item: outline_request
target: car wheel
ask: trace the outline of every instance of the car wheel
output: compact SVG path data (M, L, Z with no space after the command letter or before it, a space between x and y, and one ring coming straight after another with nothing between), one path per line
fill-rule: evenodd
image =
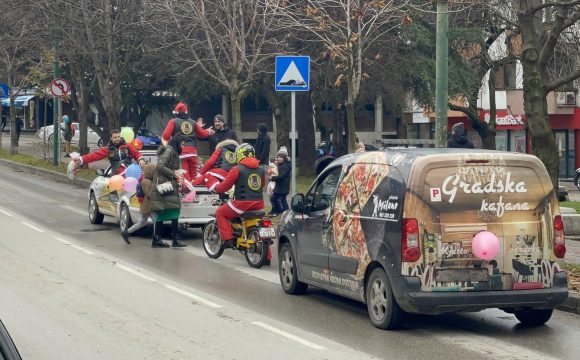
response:
M307 291L308 285L299 281L297 275L297 267L296 260L293 253L291 245L289 243L285 243L280 251L279 262L279 274L281 285L285 293L295 295L303 294Z
M103 223L104 215L98 211L98 206L94 192L91 192L91 196L90 196L88 212L89 214L89 219L92 224L99 224Z
M383 269L379 267L373 270L366 285L366 295L367 307L370 318L373 325L378 328L391 330L400 328L402 324L404 315L403 310L399 307L394 298L387 275Z
M203 233L203 246L204 250L208 256L213 259L217 259L223 254L224 250L222 246L221 240L216 222L213 220L204 226Z
M580 189L580 173L577 172L575 176L574 183L578 189L579 191Z
M531 309L527 310L514 311L514 314L519 321L522 325L531 327L544 325L548 321L549 321L553 313L553 309Z
M122 203L120 211L119 223L120 227L120 231L123 232L128 231L128 230L133 224L131 217L130 210L127 204L126 203Z
M103 147L105 144L104 140L101 138L100 137L97 143L98 147Z

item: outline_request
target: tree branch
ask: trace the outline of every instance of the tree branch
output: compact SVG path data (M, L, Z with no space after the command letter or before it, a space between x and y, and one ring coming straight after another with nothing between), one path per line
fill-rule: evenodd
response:
M559 87L563 85L567 84L579 78L580 78L580 67L578 67L575 71L571 72L570 73L552 81L548 83L544 86L544 94L546 95L550 92L555 90Z
M547 2L547 1L542 4L538 5L527 10L526 10L524 14L528 16L532 15L538 11L545 8L550 7L557 7L555 6L563 7L572 6L580 4L580 0L575 0L577 1L563 2Z

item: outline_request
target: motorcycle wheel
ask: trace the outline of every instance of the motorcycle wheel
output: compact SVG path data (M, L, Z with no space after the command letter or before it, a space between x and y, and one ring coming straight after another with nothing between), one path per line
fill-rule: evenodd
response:
M247 237L254 241L254 245L249 249L244 251L245 258L250 267L255 268L261 268L264 264L267 259L269 245L260 238L259 231L255 228L249 229Z
M224 251L216 222L213 220L206 224L203 230L203 246L204 250L208 256L213 259L217 259L222 255Z

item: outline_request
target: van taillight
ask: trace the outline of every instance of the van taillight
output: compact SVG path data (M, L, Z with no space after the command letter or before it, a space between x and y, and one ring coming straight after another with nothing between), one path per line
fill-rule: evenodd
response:
M407 262L414 262L418 261L420 257L419 240L419 229L417 220L413 218L409 218L407 219L403 219L402 244L402 261Z
M554 242L554 253L557 258L564 258L566 251L565 241L564 228L564 224L562 219L560 215L556 215L553 222L554 226L555 233Z

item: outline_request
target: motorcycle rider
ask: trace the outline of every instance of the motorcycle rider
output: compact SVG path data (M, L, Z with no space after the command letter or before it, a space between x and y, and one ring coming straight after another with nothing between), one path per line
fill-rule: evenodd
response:
M234 235L229 221L238 217L248 211L258 211L264 209L263 194L263 188L265 184L265 179L264 170L259 166L259 162L255 157L255 150L250 144L244 143L237 147L235 154L237 163L229 172L226 178L219 184L215 186L214 191L218 193L224 193L235 185L234 197L225 204L218 208L215 215L218 228L224 247L234 247Z
M211 156L205 163L196 179L193 183L195 185L205 185L210 191L214 190L215 186L225 179L229 172L236 164L236 153L235 155L236 148L240 145L234 140L224 140L216 145L216 149Z
M186 139L180 156L181 160L181 166L186 172L186 178L190 181L196 178L198 158L197 153L196 136L202 138L207 138L215 133L211 127L205 130L202 118L198 118L195 122L188 117L188 111L187 106L183 103L179 101L174 110L175 118L169 120L162 135L162 141L166 144L173 136L180 135Z
M141 153L128 143L121 137L119 129L114 129L110 131L110 142L106 145L91 153L79 157L75 157L72 159L75 163L75 167L108 158L111 165L111 175L122 175L127 167L132 164L132 159L138 161L141 168L144 168L146 163Z

